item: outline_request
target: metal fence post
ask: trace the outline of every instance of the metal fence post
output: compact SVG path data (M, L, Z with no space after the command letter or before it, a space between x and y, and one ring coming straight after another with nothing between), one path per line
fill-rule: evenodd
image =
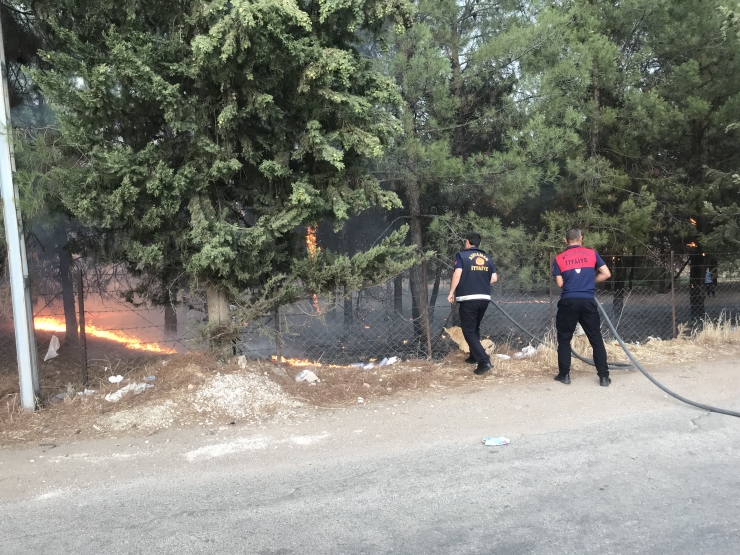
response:
M25 410L34 410L36 406L36 399L40 394L38 371L37 350L30 290L30 284L21 214L17 207L18 197L18 184L14 184L12 174L15 170L11 139L12 132L7 76L2 29L0 21L0 188L8 254L8 267L9 271L19 377L21 405Z
M281 335L281 329L279 312L279 308L276 308L274 312L274 318L275 322L274 324L276 336L275 342L276 348L276 352L277 362L278 368L281 368L282 361L282 357L281 350L282 352Z
M85 387L88 383L89 378L88 373L88 365L86 343L85 311L84 306L84 296L83 275L82 268L78 268L78 293L79 315L79 351L81 370L82 382Z
M672 318L672 330L673 338L676 339L678 335L677 333L676 310L675 274L674 251L671 249L670 256L671 287L671 296Z
M548 271L549 277L549 307L550 325L550 329L553 330L553 278L552 274L553 262L553 254L551 251L549 254L549 267Z

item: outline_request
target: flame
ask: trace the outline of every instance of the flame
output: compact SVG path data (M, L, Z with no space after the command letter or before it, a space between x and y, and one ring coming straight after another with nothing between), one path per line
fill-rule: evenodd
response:
M117 331L100 329L96 327L91 323L86 323L85 330L87 335L98 338L116 342L122 344L128 349L159 353L164 354L171 354L176 353L174 349L160 347L157 343L146 343L138 338ZM36 317L34 321L35 330L62 333L66 333L66 326L63 320L47 317Z
M317 229L315 225L309 225L307 228L306 243L310 258L314 259L321 250L317 243L316 234ZM317 314L321 314L318 297L315 293L312 297L313 306Z
M687 243L687 245L686 246L694 248L698 246L695 242L691 241L693 242Z
M689 218L690 223L695 226L697 225L697 221L693 218Z
M312 366L318 368L346 368L346 366L329 364L322 364L316 361L311 361L307 359L290 358L286 358L281 356L280 358L281 362L295 367L305 367ZM273 355L270 359L274 362L277 362L277 356Z
M311 225L307 227L306 243L310 258L314 258L321 250L317 243L316 235L317 229L316 225Z

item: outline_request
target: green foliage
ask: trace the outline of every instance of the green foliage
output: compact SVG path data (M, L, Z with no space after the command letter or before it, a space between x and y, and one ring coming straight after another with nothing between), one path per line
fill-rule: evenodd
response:
M562 162L555 189L555 199L543 219L551 228L577 224L598 235L598 242L613 251L682 248L685 242L712 228L705 214L705 201L721 201L706 184L706 167L727 170L738 160L738 149L728 141L723 131L740 106L736 92L740 86L737 50L722 39L722 20L718 2L697 0L677 3L660 0L631 0L617 4L598 2L568 2L560 6L543 3L536 26L555 30L548 42L525 57L521 67L537 97L532 103L550 123L571 126L579 134L580 148L571 151ZM698 222L696 227L689 224L691 218Z
M447 215L437 218L430 226L430 237L435 250L449 261L453 261L456 253L461 250L465 235L470 231L478 232L482 239L480 247L491 255L498 269L502 284L508 290L534 291L545 287L549 279L549 255L556 249L542 236L533 236L522 226L511 227L502 225L501 219L480 217L471 212L465 215Z
M378 32L388 20L400 27L408 25L408 8L401 0L358 0L314 3L277 0L199 0L191 3L138 1L81 3L70 0L39 0L33 6L53 38L43 56L50 69L34 70L33 76L54 108L64 139L85 154L84 161L73 168L57 168L53 175L60 188L63 204L85 224L116 233L115 254L143 275L171 275L183 272L202 283L237 293L247 290L266 297L288 276L314 282L317 276L300 273L308 269L294 233L299 225L331 219L340 226L351 216L371 206L400 207L396 194L382 189L366 170L367 159L379 157L398 127L387 108L398 101L397 90L355 47L357 31ZM343 267L362 276L364 267L398 268L398 260L409 256L399 245L403 238L396 234L364 262Z

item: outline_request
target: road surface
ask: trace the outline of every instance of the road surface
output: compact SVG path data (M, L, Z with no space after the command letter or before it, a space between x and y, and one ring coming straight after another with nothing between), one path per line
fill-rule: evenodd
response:
M335 411L317 410L299 421L274 423L263 427L232 426L225 429L172 431L141 438L120 438L84 443L34 447L0 452L0 552L4 555L27 554L252 554L265 555L344 554L683 554L737 555L740 551L740 419L703 412L670 400L637 373L613 372L613 386L600 389L595 374L575 376L571 387L555 383L485 387L435 393ZM734 359L708 361L697 368L664 368L655 374L688 397L740 409L740 373ZM482 437L502 435L513 441L506 447L483 447Z

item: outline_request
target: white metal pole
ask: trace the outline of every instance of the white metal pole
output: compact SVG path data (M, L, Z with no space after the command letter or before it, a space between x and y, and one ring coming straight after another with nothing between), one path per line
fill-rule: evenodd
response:
M6 67L2 29L2 22L0 21L0 119L0 191L2 200L9 266L17 355L19 371L21 403L24 409L31 410L36 409L36 399L39 392L38 367L30 289L21 216L17 208L18 193L12 179L12 163L10 137L11 129Z

